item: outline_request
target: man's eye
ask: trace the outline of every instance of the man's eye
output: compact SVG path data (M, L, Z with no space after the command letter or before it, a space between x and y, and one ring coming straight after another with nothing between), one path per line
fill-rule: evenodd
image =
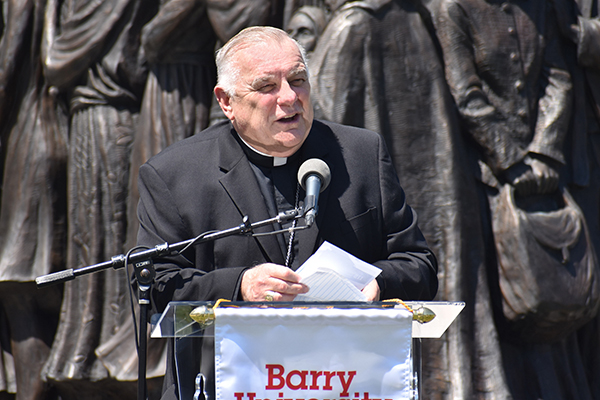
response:
M274 84L266 84L259 87L258 90L262 92L267 92L272 90L275 86Z
M295 86L301 86L307 80L304 78L296 78L291 81L291 84Z

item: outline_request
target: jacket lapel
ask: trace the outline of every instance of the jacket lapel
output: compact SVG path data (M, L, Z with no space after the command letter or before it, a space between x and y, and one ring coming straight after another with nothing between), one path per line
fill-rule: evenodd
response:
M328 200L330 189L325 189L319 196L318 204L319 208L315 222L310 229L299 230L296 235L299 244L299 252L296 256L296 260L301 264L313 254L320 242L320 231L318 227L321 226L326 219ZM335 167L329 162L327 162L327 153L330 151L326 140L318 140L320 135L324 135L323 129L328 129L317 121L314 121L311 131L303 146L302 153L302 160L304 161L313 158L318 158L328 163L332 177L335 176Z
M239 211L242 217L247 215L252 223L275 217L270 215L261 193L260 188L249 162L233 135L237 134L231 129L225 134L221 135L219 140L220 158L220 167L226 174L219 180ZM282 264L284 260L282 252L275 235L268 235L255 238L256 241L267 261ZM264 232L273 231L273 226L266 226L257 229L256 232Z
M220 168L226 173L219 181L227 192L242 216L248 215L251 222L256 222L274 217L268 211L252 168L243 151L233 136L235 132L231 129L228 133L221 136L219 144L220 154ZM330 191L329 187L319 194L319 211L315 223L310 229L298 230L295 234L299 244L299 252L294 259L298 262L293 266L297 267L312 255L321 241L319 227L326 220L328 201ZM301 151L302 161L312 158L319 158L328 163L332 177L335 177L335 166L328 162L327 157L330 148L327 140L320 140L319 135L330 136L325 131L330 129L316 120ZM269 261L279 264L284 264L285 259L275 235L269 235L255 238L263 253ZM266 232L274 230L272 226L267 226L257 230L257 232Z

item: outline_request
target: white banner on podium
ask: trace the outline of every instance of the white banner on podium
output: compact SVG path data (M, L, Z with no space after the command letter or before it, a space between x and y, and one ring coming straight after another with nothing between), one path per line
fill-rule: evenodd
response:
M215 383L217 400L390 400L411 399L412 361L411 356L412 314L404 309L297 308L215 308Z

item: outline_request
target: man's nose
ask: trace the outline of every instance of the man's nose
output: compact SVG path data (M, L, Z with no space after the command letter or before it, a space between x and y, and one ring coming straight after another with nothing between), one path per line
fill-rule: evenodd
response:
M279 92L278 104L281 106L289 106L294 104L297 98L297 95L292 86L286 81L284 81L281 86Z

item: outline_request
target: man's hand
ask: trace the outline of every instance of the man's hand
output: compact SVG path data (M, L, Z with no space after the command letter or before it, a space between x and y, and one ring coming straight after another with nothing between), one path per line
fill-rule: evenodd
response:
M374 278L369 284L362 289L362 293L366 296L368 302L369 301L379 301L380 297L380 289L376 280Z
M263 301L267 300L280 301L291 301L299 294L308 292L309 288L304 284L300 283L300 276L292 270L281 265L269 263L265 263L252 268L246 271L242 277L241 292L244 301Z

